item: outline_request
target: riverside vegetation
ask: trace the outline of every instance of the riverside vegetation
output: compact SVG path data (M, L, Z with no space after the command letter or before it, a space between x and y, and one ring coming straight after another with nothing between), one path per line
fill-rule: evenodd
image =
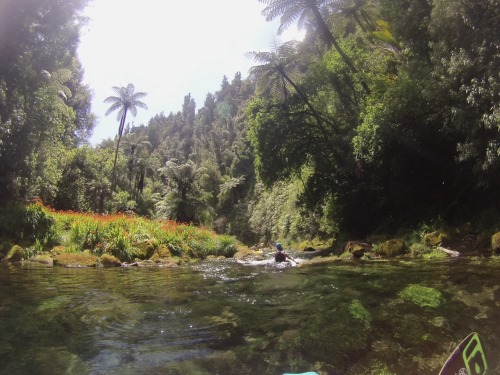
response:
M138 225L140 217L163 222L192 223L235 238L248 246L279 241L291 248L331 249L337 255L360 257L397 256L408 253L424 257L451 256L445 250L465 252L473 250L498 251L494 235L500 231L500 86L499 11L498 0L378 0L334 1L262 0L264 17L281 20L281 31L297 18L306 33L302 41L277 41L270 51L250 51L248 55L255 63L247 77L236 71L232 79L222 76L220 88L207 95L203 103L196 103L189 93L180 99L181 109L152 114L147 124L128 123L138 110L147 110L147 87L135 88L134 84L110 88L108 114L118 113L117 136L92 147L88 141L97 120L91 109L92 89L83 83L84 72L77 55L80 31L85 24L82 14L89 0L29 0L3 3L0 15L8 15L0 39L0 201L5 221L0 237L22 234L23 247L34 254L50 246L51 236L32 234L33 226L18 232L7 211L37 197L55 210L52 216L62 212L95 213L103 220L111 220L119 212L135 212ZM71 243L70 228L57 228L58 240L66 251L85 250L100 257L99 242L123 261L130 262L138 250L137 241L117 233L122 224L108 226L115 236L92 240L92 229L75 226ZM170 251L176 256L203 254L199 246L189 250L174 242Z
M5 260L12 262L30 261L37 263L72 267L93 266L128 266L129 264L147 266L155 265L166 266L174 266L194 260L218 257L261 258L265 256L259 248L250 249L239 242L232 236L218 234L207 228L164 220L152 220L129 213L106 215L79 213L68 211L57 211L43 205L42 201L36 201L26 206L15 204L8 205L0 211L0 230L3 235L0 254L5 256ZM366 260L401 257L440 259L450 256L459 256L460 252L442 247L443 242L450 241L449 235L443 230L414 233L403 238L391 239L381 236L374 238L375 244L353 241L349 241L340 247L334 242L304 242L296 245L298 251L302 250L305 257L312 259L304 264L359 258ZM475 244L466 243L459 246L467 246L467 253L482 251L488 248L487 235L475 239ZM494 254L500 250L500 232L491 236L491 248Z
M157 264L167 266L173 266L192 259L203 259L209 257L231 257L237 250L237 242L232 236L215 234L212 230L191 225L162 220L155 221L133 215L120 214L108 215L99 215L51 210L39 201L26 206L12 205L1 211L2 232L9 235L2 245L7 260L14 262L29 260L39 263L74 267L89 266L113 266L126 265L132 261L146 265Z

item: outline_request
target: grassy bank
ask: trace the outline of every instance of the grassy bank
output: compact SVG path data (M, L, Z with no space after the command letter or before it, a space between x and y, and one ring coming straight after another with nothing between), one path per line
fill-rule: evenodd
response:
M102 215L53 210L38 201L28 205L9 204L0 211L0 234L2 238L2 252L5 257L15 244L22 249L21 259L29 259L41 254L61 255L61 253L72 254L83 253L98 257L105 255L114 257L123 262L130 262L136 260L155 260L173 257L186 260L201 259L211 256L231 257L236 252L237 242L235 238L225 235L219 235L207 228L167 221L153 220L133 215L120 214Z

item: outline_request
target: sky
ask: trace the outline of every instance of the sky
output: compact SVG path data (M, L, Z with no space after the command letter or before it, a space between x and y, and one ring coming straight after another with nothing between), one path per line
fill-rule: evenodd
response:
M149 94L141 100L148 106L148 110L139 108L136 118L129 114L126 122L136 126L148 123L149 119L162 112L166 115L180 111L186 95L190 94L195 101L197 110L203 106L207 94L219 91L224 74L231 82L236 72L241 72L243 78L248 77L248 69L255 64L246 54L251 51L270 51L275 39L281 42L299 38L303 34L293 27L278 37L279 19L268 23L261 14L266 5L256 0L192 0L188 1L154 0L92 0L84 14L90 21L83 27L78 54L84 69L84 82L93 92L92 111L97 117L97 124L90 141L93 146L108 138L114 138L118 127L117 112L104 116L110 104L102 102L109 96L114 96L113 86L122 87L132 83L137 91Z

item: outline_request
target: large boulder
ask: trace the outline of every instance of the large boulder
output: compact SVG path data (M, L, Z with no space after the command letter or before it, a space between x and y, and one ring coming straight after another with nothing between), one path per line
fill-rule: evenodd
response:
M20 262L24 259L27 259L28 255L27 251L19 245L15 245L11 247L11 248L8 252L5 258L6 261L13 262Z
M394 257L402 255L406 253L407 247L405 242L401 239L391 239L384 242L378 247L378 251L381 256L388 257Z
M147 240L142 242L141 242L136 245L136 252L135 254L136 258L140 259L142 260L151 258L155 252L155 251L157 247L151 240Z
M498 233L493 234L491 238L491 247L494 254L500 254L500 232L496 232Z
M120 267L122 264L120 260L114 256L110 254L103 254L100 258L100 264L104 267Z
M447 240L449 239L449 234L442 230L438 230L433 232L425 234L424 237L424 242L426 245L433 246L438 246L442 244Z
M365 253L366 252L372 250L372 246L369 244L364 242L354 241L348 241L344 246L343 251L344 253L348 253L352 254L353 257L357 258L361 258Z

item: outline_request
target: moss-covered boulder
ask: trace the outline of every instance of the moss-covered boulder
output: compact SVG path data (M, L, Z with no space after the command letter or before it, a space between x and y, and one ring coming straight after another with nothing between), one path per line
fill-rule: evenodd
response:
M432 246L436 246L440 245L444 242L449 239L449 234L447 233L443 230L438 230L433 232L425 234L424 237L424 243L427 245Z
M392 239L387 241L386 241L379 245L378 249L378 253L382 256L387 257L394 257L402 255L406 253L407 247L406 243L401 239Z
M54 246L51 251L51 254L54 256L68 252L66 246L60 245L57 246Z
M301 242L297 244L296 249L299 251L314 251L322 249L326 249L331 248L334 242L334 240L325 240L327 241L316 239L312 239L314 240L309 240Z
M491 238L491 247L494 254L500 254L500 232L496 232Z
M11 248L8 252L5 258L6 261L13 262L20 262L24 259L27 259L28 255L27 251L19 245L15 245L11 247Z
M256 252L249 248L245 246L240 246L237 248L237 252L233 255L233 258L238 259L242 259L250 257L253 257L256 253Z
M82 253L63 253L65 254L60 254L54 257L54 265L66 267L93 267L97 266L98 262L98 257L94 255L90 254Z
M343 253L347 253L352 254L353 257L357 258L361 258L364 254L372 249L371 245L367 243L356 241L349 241L344 245L343 252Z
M163 244L159 246L158 247L150 258L153 261L157 262L162 259L167 259L172 257L172 253L167 245Z
M99 258L100 264L104 267L120 267L122 264L119 259L114 256L110 254L104 254Z
M147 240L141 242L136 245L135 257L142 260L151 258L154 254L158 246L152 241L151 240Z

